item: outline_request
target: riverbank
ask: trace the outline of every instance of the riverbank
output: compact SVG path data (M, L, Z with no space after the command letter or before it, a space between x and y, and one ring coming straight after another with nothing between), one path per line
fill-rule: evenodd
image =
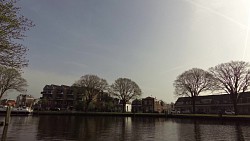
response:
M127 113L109 112L89 112L71 111L34 111L33 114L34 116L43 115L65 115L84 116L114 116L133 117L152 117L171 118L190 119L201 119L223 120L246 120L250 121L250 115L227 115L209 114L174 114L174 115L163 113Z
M199 119L203 120L202 119L206 120L204 119L219 120L239 120L237 121L241 120L250 121L250 115L226 115L210 114L178 114L174 115L167 115L168 118L173 118L188 119L198 119L201 120Z
M88 112L72 111L35 111L34 110L33 115L75 115L79 116L77 115L86 116L117 116L134 117L164 117L168 116L164 113L126 113L110 112Z

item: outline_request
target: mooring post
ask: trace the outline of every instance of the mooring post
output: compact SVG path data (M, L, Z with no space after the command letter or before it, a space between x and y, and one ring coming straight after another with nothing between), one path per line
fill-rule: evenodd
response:
M6 138L7 138L8 126L4 126L2 134L1 141L7 141Z
M5 126L9 124L10 120L11 108L12 107L8 106L6 111L5 122Z

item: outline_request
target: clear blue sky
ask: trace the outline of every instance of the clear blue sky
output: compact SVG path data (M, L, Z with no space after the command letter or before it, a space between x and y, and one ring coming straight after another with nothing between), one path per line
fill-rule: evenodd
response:
M126 77L131 79L139 85L143 92L142 97L151 96L161 99L167 102L175 102L173 83L177 76L186 70L196 67L201 68L205 70L218 64L234 60L250 61L250 45L248 36L250 5L249 1L243 0L152 0L41 0L21 0L17 3L22 7L21 13L33 21L37 25L27 32L27 38L22 42L30 49L27 56L30 62L28 67L24 69L24 76L27 80L29 85L27 93L37 97L41 96L40 92L46 84L71 85L82 76L86 74L94 74L106 79L111 85L118 77Z

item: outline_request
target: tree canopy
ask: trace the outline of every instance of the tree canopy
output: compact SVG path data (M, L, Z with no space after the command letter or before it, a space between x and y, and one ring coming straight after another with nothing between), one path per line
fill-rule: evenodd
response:
M31 27L35 25L28 19L19 13L21 8L16 6L16 1L14 0L0 0L0 65L17 68L20 68L28 65L28 61L26 58L26 53L28 49L22 44L18 43L17 44L17 40L23 40L25 31L29 30L30 26Z
M82 87L85 103L85 109L87 112L90 103L97 95L108 89L108 84L106 80L101 78L96 75L94 75L88 74L83 76L77 81L73 84L73 86Z
M209 69L209 71L213 74L214 80L215 81L213 89L219 91L225 91L226 93L231 95L231 100L234 106L235 114L239 113L238 112L237 107L238 100L241 92L245 92L248 88L250 84L250 65L248 62L240 61L230 61L232 62L224 63L223 63Z
M0 66L0 96L0 100L4 94L9 90L15 90L19 92L22 92L26 90L25 88L27 85L27 83L25 79L21 77L21 73L15 69L11 68L3 67L5 66Z
M118 78L111 86L110 91L114 96L120 99L123 103L123 113L125 110L125 106L126 102L130 101L129 100L137 98L139 96L141 96L142 92L139 86L133 81L127 78Z
M212 85L212 75L208 72L198 68L194 68L184 72L180 75L177 78L174 82L175 91L175 95L178 96L186 96L191 97L192 101L193 109L193 113L195 113L195 99L200 93L211 89Z

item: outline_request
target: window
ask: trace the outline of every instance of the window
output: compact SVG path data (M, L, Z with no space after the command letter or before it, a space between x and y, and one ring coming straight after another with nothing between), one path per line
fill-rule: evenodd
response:
M238 103L243 103L242 100L242 98L240 98Z
M250 103L250 97L247 98L247 103Z

